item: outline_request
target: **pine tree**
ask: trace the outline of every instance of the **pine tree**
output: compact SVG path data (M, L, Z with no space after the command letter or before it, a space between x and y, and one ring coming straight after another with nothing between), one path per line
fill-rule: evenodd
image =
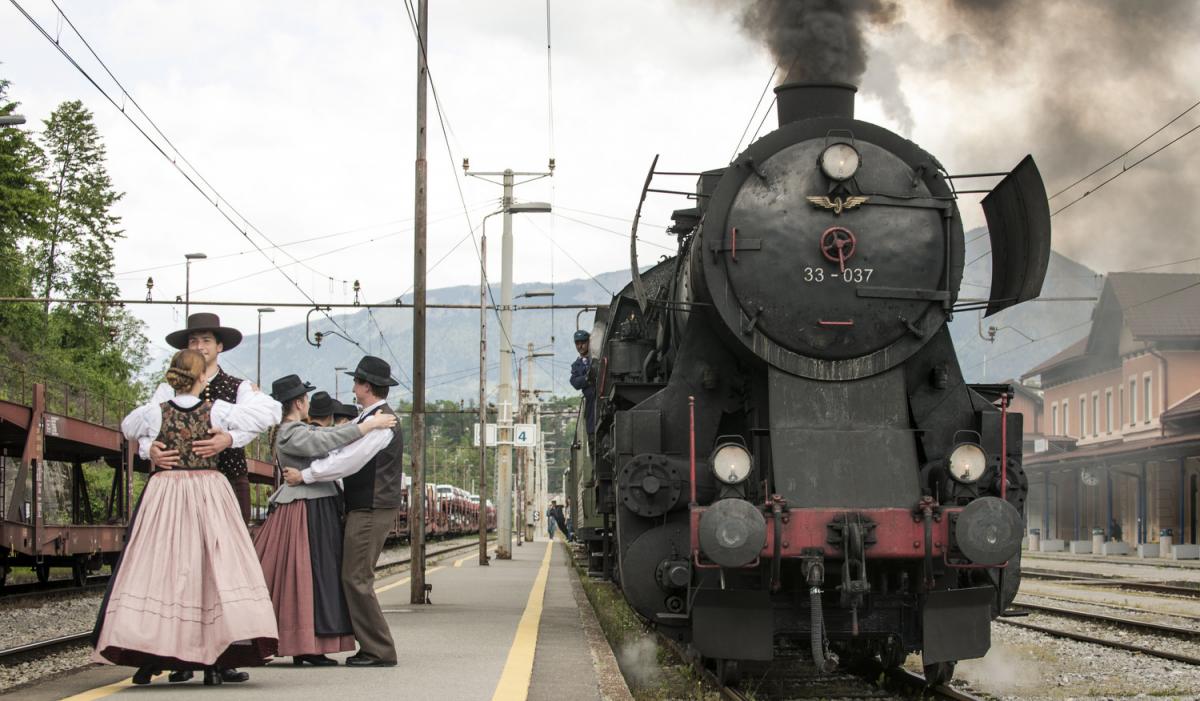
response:
M39 165L43 159L38 146L21 127L0 127L0 296L31 296L30 271L22 251L25 242L44 238L45 214L49 207L49 195L39 176ZM0 305L0 336L7 338L20 337L32 331L33 311L29 306ZM8 98L9 81L0 79L0 115L12 115L20 104Z
M115 190L105 165L106 151L90 112L78 101L63 102L46 121L41 140L43 153L42 174L50 198L42 234L27 249L32 278L30 285L44 300L45 336L83 383L111 394L125 394L145 359L147 343L140 322L123 309L105 302L117 300L119 291L114 278L114 244L123 234L112 208L124 195ZM52 305L51 299L61 296L98 302Z

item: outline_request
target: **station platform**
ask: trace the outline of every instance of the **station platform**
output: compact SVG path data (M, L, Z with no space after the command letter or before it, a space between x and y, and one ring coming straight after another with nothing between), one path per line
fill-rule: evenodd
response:
M168 684L165 673L146 686L131 685L132 669L100 665L6 695L14 701L42 701L53 699L88 701L105 698L135 698L141 701L167 700L208 692L227 700L241 699L286 698L293 701L351 698L362 701L403 698L414 700L558 700L621 701L632 698L573 568L567 546L562 540L539 540L515 548L512 560L491 559L489 567L478 566L478 552L426 564L426 582L432 585L429 605L410 605L410 580L406 572L377 580L376 590L397 647L399 662L394 668L296 667L285 657L261 668L249 668L251 680L210 689L202 686L200 675L185 684Z

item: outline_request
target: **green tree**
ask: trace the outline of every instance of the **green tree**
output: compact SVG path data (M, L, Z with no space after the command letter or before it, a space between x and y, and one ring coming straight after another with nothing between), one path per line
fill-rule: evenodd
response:
M49 193L39 177L39 169L43 158L37 143L19 126L0 127L0 296L31 296L30 271L22 251L23 243L44 238L46 213L49 207ZM0 337L17 339L32 332L35 315L32 309L23 305L0 305ZM12 115L20 104L8 98L9 81L0 79L0 115Z
M114 303L119 291L114 278L114 245L121 236L120 218L111 211L124 194L116 191L106 169L106 151L90 112L77 100L62 103L45 122L40 138L42 149L41 172L49 200L40 234L26 246L31 288L43 298L44 338L54 357L46 359L53 375L118 400L132 401L140 394L135 375L145 362L148 347L139 321ZM61 296L98 301L52 305L51 299Z

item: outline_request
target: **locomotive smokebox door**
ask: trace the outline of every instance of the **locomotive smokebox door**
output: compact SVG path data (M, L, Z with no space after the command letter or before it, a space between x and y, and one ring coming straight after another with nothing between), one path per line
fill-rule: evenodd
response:
M991 603L997 593L993 587L976 587L945 591L932 591L927 594L923 617L923 664L928 665L936 663L983 657L990 647L990 625Z
M706 658L770 661L773 657L774 622L768 592L764 590L729 590L701 589L696 592L692 613L693 623L693 646Z

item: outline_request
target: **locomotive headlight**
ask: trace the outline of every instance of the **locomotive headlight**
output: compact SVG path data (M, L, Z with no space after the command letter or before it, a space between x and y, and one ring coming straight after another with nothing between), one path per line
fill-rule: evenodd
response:
M860 155L852 145L845 143L834 143L826 148L820 156L820 166L824 174L832 180L843 181L853 177L859 168L861 161Z
M986 457L980 446L970 443L959 444L952 452L949 461L949 471L954 479L963 483L971 483L976 481L983 473L986 467Z
M750 454L745 447L735 443L728 443L718 447L714 452L711 462L714 475L723 483L733 485L742 482L749 476L752 466L752 462Z

